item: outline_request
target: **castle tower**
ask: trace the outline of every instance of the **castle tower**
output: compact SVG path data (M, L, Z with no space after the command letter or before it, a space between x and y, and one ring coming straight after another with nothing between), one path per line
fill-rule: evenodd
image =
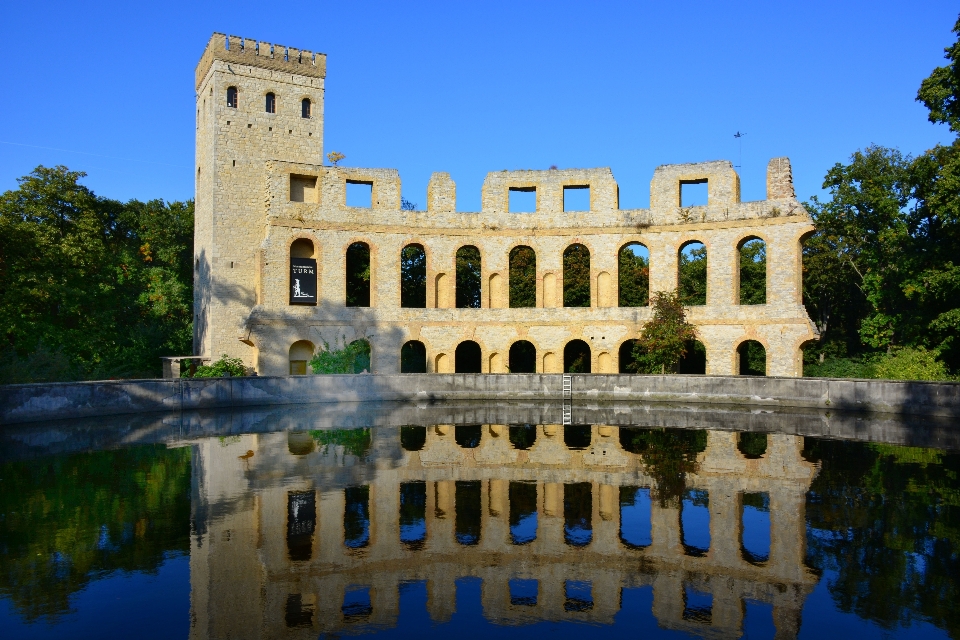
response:
M273 160L320 165L323 157L323 111L325 54L216 33L212 35L196 69L197 110L196 141L194 317L194 354L216 357L224 353L243 358L249 367L256 363L254 348L244 345L242 322L256 304L256 283L259 276L258 247L263 239L266 163Z

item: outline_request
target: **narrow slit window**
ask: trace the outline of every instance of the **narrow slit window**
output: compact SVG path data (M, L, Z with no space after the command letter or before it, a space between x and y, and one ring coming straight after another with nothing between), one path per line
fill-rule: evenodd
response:
M311 102L309 98L304 98L301 103L301 117L307 119L311 118Z
M268 113L276 113L276 97L274 93L267 93L265 101L265 111Z
M229 87L227 90L227 106L233 108L238 108L238 92L236 87Z

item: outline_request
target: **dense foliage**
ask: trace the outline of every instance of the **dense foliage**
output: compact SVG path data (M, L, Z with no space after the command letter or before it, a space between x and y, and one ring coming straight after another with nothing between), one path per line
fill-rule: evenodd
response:
M697 469L697 455L706 449L707 441L707 432L702 430L668 429L652 429L632 427L622 427L620 431L620 442L624 450L640 455L646 472L657 481L654 496L662 506L677 505L686 488L685 479L687 473L694 473Z
M163 445L149 445L120 450L52 456L40 459L4 463L0 466L3 488L0 495L0 593L28 622L41 618L53 619L71 610L70 597L94 580L116 571L155 572L169 554L189 552L191 460L189 448L170 449Z
M371 285L370 254L369 247L366 243L356 242L348 247L346 254L346 265L345 302L347 307L370 307L370 295Z
M565 250L563 256L563 307L590 307L591 302L590 289L591 284L590 273L590 253L588 248L581 244L573 244Z
M422 245L412 244L404 247L401 251L400 261L401 289L401 307L408 308L426 308L426 255Z
M463 246L456 252L456 308L481 308L481 255L479 249L474 246Z
M314 374L350 374L370 372L370 362L371 350L369 342L363 338L347 344L344 343L340 348L332 347L324 341L324 348L317 351L308 363Z
M649 305L649 259L641 255L638 255L628 246L621 249L618 257L619 307L640 307Z
M923 347L942 359L955 373L960 367L960 262L960 138L947 145L939 145L915 157L875 145L854 153L848 164L836 164L826 175L824 186L830 196L824 202L815 197L807 204L819 230L804 245L804 294L807 307L821 332L821 341L808 350L807 363L812 365L822 353L826 358L840 358L902 347ZM957 108L959 41L946 50L948 65L938 68L922 82L917 99L929 109L930 122L945 124L955 133L960 133L960 113ZM953 30L960 34L960 20Z
M367 428L355 428L353 429L310 430L310 434L314 441L323 449L323 453L327 453L327 448L331 445L343 447L344 453L352 455L363 460L369 451L372 440L371 430Z
M527 246L517 246L511 252L509 258L509 308L536 307L536 285L537 281L536 268L536 255L533 249Z
M681 251L678 260L678 290L683 304L689 306L706 304L707 294L707 248L700 243L695 243Z
M100 197L78 182L85 174L62 167L39 167L19 181L19 188L0 195L0 383L161 375L160 356L192 353L193 202L131 201L124 203Z
M766 275L767 271L766 246L762 240L753 239L744 243L740 250L739 283L739 300L741 305L766 304Z

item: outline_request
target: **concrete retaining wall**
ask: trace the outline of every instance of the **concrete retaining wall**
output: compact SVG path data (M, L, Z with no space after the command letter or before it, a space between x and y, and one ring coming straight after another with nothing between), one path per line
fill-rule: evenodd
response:
M0 424L7 424L147 412L333 402L476 400L562 400L562 378L560 374L430 374L362 375L341 375L113 381L0 386ZM573 376L573 402L623 401L686 404L728 404L767 407L800 407L835 410L960 417L960 383L901 382L868 380L726 376L651 376L586 374Z

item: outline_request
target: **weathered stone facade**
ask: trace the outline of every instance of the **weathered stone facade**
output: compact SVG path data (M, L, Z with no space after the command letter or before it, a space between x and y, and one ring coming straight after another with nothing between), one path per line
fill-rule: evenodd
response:
M677 286L678 252L690 240L707 246L707 304L690 308L689 316L707 350L707 374L738 374L737 346L754 339L765 347L767 375L801 376L801 345L817 336L801 301L801 241L813 228L811 218L794 195L789 159L777 157L769 162L766 201L740 202L739 177L728 161L658 166L651 183L651 209L620 210L617 183L609 169L492 172L484 180L481 213L456 212L456 186L446 173L434 173L428 187L426 211L402 211L400 177L396 170L323 166L323 102L325 55L214 34L197 69L197 182L196 193L195 354L239 356L262 375L290 374L291 348L297 342L313 347L365 338L371 343L373 372L399 372L401 346L414 339L425 345L428 372L454 372L454 350L467 339L480 345L483 372L506 372L510 346L525 339L536 347L537 372L561 373L565 344L578 338L589 344L592 372L619 372L619 349L625 340L635 338L651 313L648 307L618 308L618 253L623 246L638 241L650 251L650 292L673 290ZM739 247L752 237L765 241L767 261L766 305L739 305ZM522 244L536 251L537 308L508 308L509 253ZM590 250L590 308L563 308L563 251L576 242ZM409 244L423 245L427 264L427 309L400 307L400 253ZM465 244L479 248L482 262L482 308L455 308L455 252ZM314 306L289 305L291 247L302 238L318 265L318 303ZM370 307L345 306L346 250L355 241L368 244L370 252ZM590 188L590 211L564 211L564 186ZM681 184L708 183L707 205L681 208ZM509 190L536 191L536 212L520 214L509 212ZM371 207L347 207L347 182L371 184ZM276 113L265 112L266 94L276 96ZM229 88L237 89L235 106L227 106ZM303 98L312 101L308 118L300 108Z

